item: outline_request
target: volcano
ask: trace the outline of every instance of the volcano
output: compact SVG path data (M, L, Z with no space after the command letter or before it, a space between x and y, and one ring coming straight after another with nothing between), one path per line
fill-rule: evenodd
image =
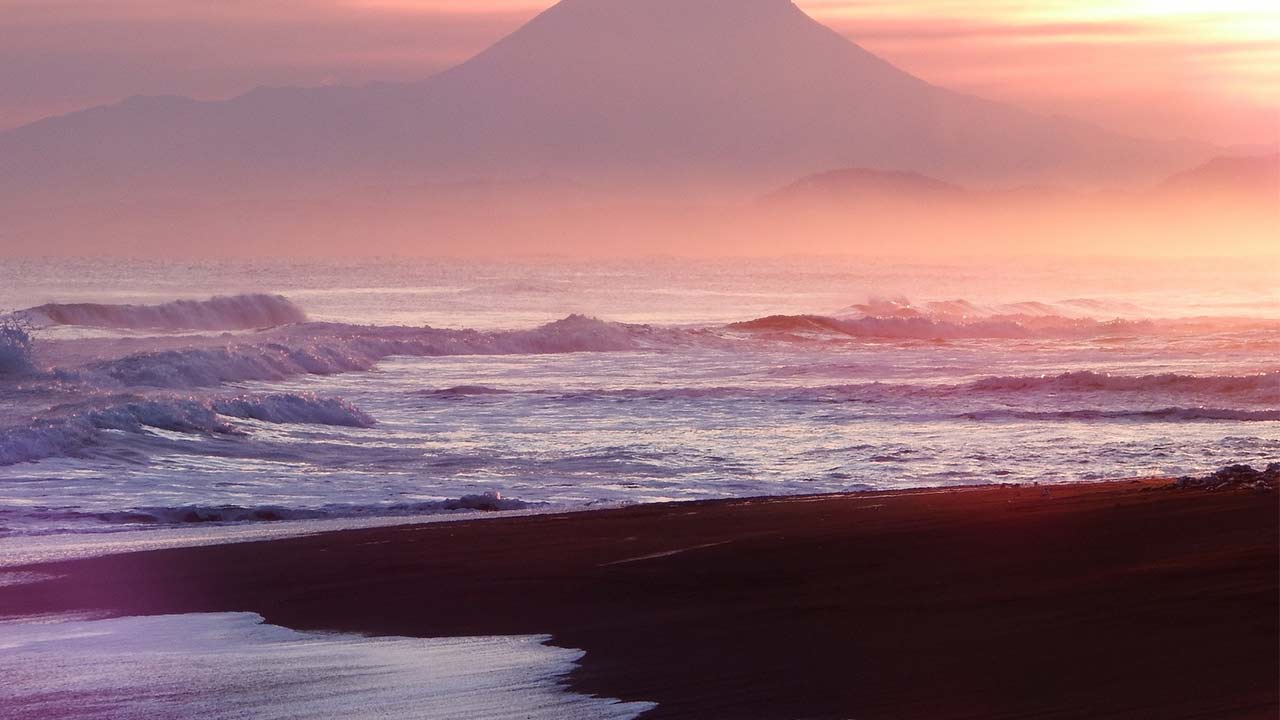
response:
M143 97L41 121L0 134L0 212L28 218L19 233L39 232L45 218L84 207L114 219L142 207L229 205L251 226L255 202L263 206L291 202L331 205L358 193L454 193L465 184L492 184L572 187L616 196L749 198L807 175L844 166L910 172L975 187L1038 185L1105 186L1148 183L1208 159L1212 148L1131 138L1064 118L1046 117L935 86L893 66L814 20L787 0L564 0L469 61L421 82L354 87L262 88L226 101L207 102L175 97Z

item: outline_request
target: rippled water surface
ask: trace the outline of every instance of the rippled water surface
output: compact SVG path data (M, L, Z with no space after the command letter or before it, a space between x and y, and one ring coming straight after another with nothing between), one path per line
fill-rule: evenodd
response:
M0 347L0 531L11 536L216 523L589 506L596 504L1018 481L1057 482L1204 471L1226 463L1280 459L1280 308L1276 262L1121 263L919 266L841 260L584 262L533 260L519 263L426 262L187 264L24 261L0 267L0 301L32 341Z

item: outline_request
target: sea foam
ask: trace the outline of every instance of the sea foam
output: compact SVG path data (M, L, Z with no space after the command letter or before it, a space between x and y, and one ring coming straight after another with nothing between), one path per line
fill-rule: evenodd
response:
M368 504L334 503L312 508L291 508L278 505L203 505L141 506L117 511L93 512L53 508L27 508L23 514L25 519L49 522L72 522L82 529L99 524L102 528L115 529L130 526L166 526L311 520L355 520L374 517L413 517L422 518L439 515L509 512L545 508L545 505L504 497L495 490L484 493L431 501ZM0 510L0 519L6 515Z
M423 720L525 720L629 720L654 707L653 703L629 703L571 693L564 686L564 678L584 655L581 651L548 646L546 636L454 638L446 639L372 638L346 634L304 633L265 624L259 615L229 613L0 624L0 706L11 720L32 720L55 717L73 720L160 720L198 717L211 720L251 717L261 720L296 718L359 720L388 717Z

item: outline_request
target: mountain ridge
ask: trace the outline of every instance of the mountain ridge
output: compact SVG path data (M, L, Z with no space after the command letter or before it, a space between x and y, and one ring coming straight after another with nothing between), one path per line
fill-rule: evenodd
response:
M18 217L22 233L80 232L101 222L126 232L120 208L241 206L247 232L261 206L342 195L372 186L401 188L408 203L415 188L457 183L540 184L547 178L623 197L730 200L750 198L822 168L848 166L917 173L968 186L994 188L1043 183L1083 188L1145 185L1210 158L1211 147L1128 138L1076 121L1042 117L1018 108L950 91L904 72L816 21L787 0L563 0L477 55L424 81L310 88L260 88L220 102L167 96L141 97L49 119L0 133L0 212Z

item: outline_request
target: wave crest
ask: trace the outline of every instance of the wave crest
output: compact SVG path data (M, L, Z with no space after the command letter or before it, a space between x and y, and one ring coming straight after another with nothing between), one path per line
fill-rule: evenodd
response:
M997 376L975 381L967 387L972 390L982 392L1055 391L1076 392L1140 392L1197 393L1220 395L1250 394L1260 401L1280 396L1280 371L1253 375L1231 376L1197 376L1171 373L1135 376L1114 375L1092 371L1078 371L1055 375L1033 376Z
M60 325L135 330L248 330L306 322L306 315L300 308L283 296L266 294L242 294L233 296L219 296L204 300L180 300L154 305L81 303L75 304L50 303L22 311L18 315L38 327Z
M1103 420L1111 420L1143 422L1186 422L1207 421L1270 422L1280 421L1280 410L1246 410L1222 408L1199 408L1170 407L1148 410L1098 410L1094 409L1050 411L995 410L971 412L960 416L964 419L979 421L1068 421L1085 422Z
M31 509L22 513L26 519L99 522L114 525L169 525L219 523L272 522L293 520L342 519L366 517L405 516L476 512L509 512L538 507L543 504L505 497L495 490L482 493L440 500L409 503L364 505L346 504L331 504L314 508L291 508L278 505L243 506L239 505L207 505L141 506L118 511L98 512L69 509Z
M930 400L961 400L968 396L1042 394L1145 394L1175 397L1184 402L1191 398L1220 397L1251 406L1280 402L1280 372L1235 376L1200 376L1173 374L1126 376L1084 370L1056 375L1030 376L994 376L963 384L901 384L878 382L827 385L758 387L742 386L713 386L585 389L581 390L550 388L520 391L524 395L539 395L559 401L671 401L717 399L742 399L794 402ZM514 391L485 386L460 386L442 389L418 391L419 396L438 399L460 399L518 394Z
M211 401L211 407L217 414L229 417L256 420L276 424L314 424L331 426L367 428L376 425L374 418L342 398L323 398L308 394L280 393L262 396L243 396Z
M669 345L680 335L680 331L609 322L577 315L530 330L489 332L428 328L374 327L313 323L266 334L262 342L147 352L94 362L77 371L60 370L54 376L67 382L109 380L125 386L176 388L209 387L232 381L277 381L303 374L323 375L369 370L379 361L392 356L423 357L457 355L551 354L618 351L642 348L651 343Z
M278 424L309 424L352 427L371 427L375 420L343 399L321 398L308 394L277 394L200 400L192 398L139 399L120 402L104 407L83 409L65 408L28 425L0 430L0 466L40 460L52 457L77 456L104 441L103 431L117 431L141 435L151 429L206 436L235 436L245 434L225 418L249 419Z
M973 319L941 319L916 315L876 316L841 318L816 315L777 315L727 325L732 330L786 337L812 335L905 340L1012 339L1037 338L1085 338L1121 333L1149 332L1154 326L1150 321L1118 320L1103 321L1086 318L1010 316Z
M24 374L33 370L31 358L33 346L33 342L31 336L21 324L12 318L0 318L0 376Z

